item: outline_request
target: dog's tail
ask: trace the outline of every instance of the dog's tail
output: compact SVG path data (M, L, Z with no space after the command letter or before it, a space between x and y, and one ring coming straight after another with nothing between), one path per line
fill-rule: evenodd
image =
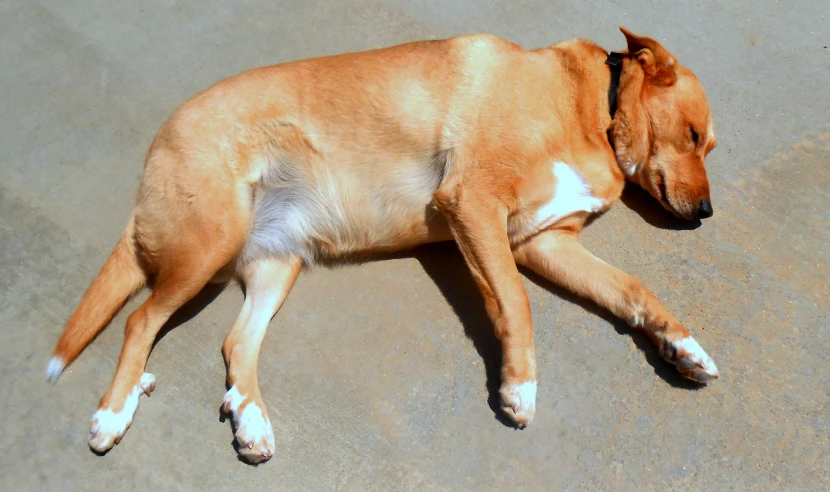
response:
M46 370L47 381L54 382L59 378L65 367L75 360L82 351L107 324L129 298L147 283L148 275L136 251L135 236L135 222L132 216L122 236L98 275L91 284L67 324L55 348Z

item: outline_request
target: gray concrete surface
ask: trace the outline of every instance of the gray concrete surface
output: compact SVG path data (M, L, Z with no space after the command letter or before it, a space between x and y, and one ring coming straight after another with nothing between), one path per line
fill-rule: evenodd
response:
M830 188L830 12L822 1L639 2L624 6L607 2L380 0L354 2L252 1L30 2L0 2L0 403L0 474L3 490L330 490L487 490L826 489L830 485L828 427L828 296L828 196ZM632 193L584 232L584 242L601 257L640 278L685 323L720 366L721 380L700 391L681 383L643 339L601 313L528 278L541 379L536 420L526 431L514 431L498 421L491 396L497 381L496 346L458 252L451 246L432 246L399 258L305 273L269 329L260 363L261 386L274 423L279 452L271 462L254 468L236 460L229 422L220 422L219 408L225 389L220 345L242 305L238 289L206 292L176 319L182 325L158 342L148 367L159 379L153 398L142 400L134 424L119 446L102 458L87 448L88 420L114 371L126 316L142 297L131 302L53 388L42 381L44 365L65 321L111 249L128 216L146 147L159 125L180 102L216 80L255 65L485 30L534 47L577 36L595 39L610 49L624 47L618 24L657 38L699 75L710 96L720 143L708 163L716 215L698 229L681 228L640 193Z

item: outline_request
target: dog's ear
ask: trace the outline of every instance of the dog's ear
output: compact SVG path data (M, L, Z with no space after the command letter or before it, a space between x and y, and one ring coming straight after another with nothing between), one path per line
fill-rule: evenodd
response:
M662 85L671 85L676 79L676 60L662 45L653 39L646 37L635 35L624 27L620 27L621 32L625 35L627 42L629 53L635 56L643 68L650 82Z

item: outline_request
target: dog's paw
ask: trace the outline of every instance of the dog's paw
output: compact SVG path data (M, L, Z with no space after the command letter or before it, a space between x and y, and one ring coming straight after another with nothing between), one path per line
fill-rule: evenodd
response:
M663 345L662 356L668 361L674 363L681 375L688 379L701 383L706 383L718 378L718 370L714 362L702 348L695 339L690 336L674 342L667 342Z
M275 440L271 423L266 414L263 406L243 395L233 386L225 396L223 410L232 415L238 452L245 461L254 464L266 461L272 457L275 451Z
M155 375L145 372L138 383L124 402L123 407L118 412L114 412L111 407L100 408L93 414L89 439L89 446L98 453L104 453L120 442L122 438L130 426L138 406L139 397L142 392L149 396L155 388Z
M502 411L520 428L525 428L532 420L535 412L537 385L536 380L517 384L503 384L499 391Z

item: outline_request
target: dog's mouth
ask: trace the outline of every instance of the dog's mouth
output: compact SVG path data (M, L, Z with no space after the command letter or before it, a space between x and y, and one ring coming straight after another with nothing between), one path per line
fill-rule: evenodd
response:
M656 174L655 187L657 194L657 199L665 209L671 212L675 216L679 218L688 220L688 218L679 213L671 203L668 198L666 182L665 176L662 170L658 170Z
M658 200L665 205L669 205L667 198L666 181L662 170L658 170L657 175L657 180L656 187L658 194Z

